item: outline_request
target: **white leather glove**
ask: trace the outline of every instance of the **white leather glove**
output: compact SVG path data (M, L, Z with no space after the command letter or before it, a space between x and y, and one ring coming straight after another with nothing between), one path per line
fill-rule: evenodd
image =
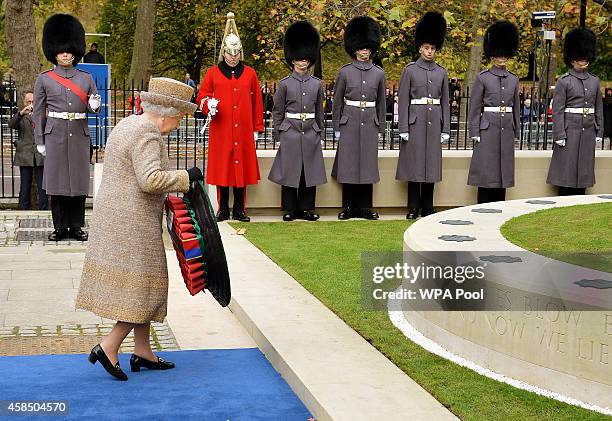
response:
M600 141L601 143L603 139L601 137L597 137L596 136L595 141L599 143Z
M36 145L37 150L42 156L46 156L46 149L45 145Z
M340 133L338 130L336 133L335 131L335 136L336 140L340 140Z
M477 143L479 143L481 139L479 136L473 136L471 139Z
M444 143L450 139L450 135L446 133L442 133L441 136L441 143Z
M400 133L400 136L401 140L406 141L410 140L409 139L409 133Z
M383 136L382 133L378 133L378 141L382 141L383 140Z
M92 94L94 95L90 95L88 102L89 107L92 111L97 112L101 106L101 96L98 94Z
M258 140L258 132L254 132L254 141L257 142Z
M566 139L560 139L554 142L556 143L556 144L562 147L565 147L566 145Z
M207 106L209 111L209 115L212 117L216 114L218 110L217 108L219 101L218 99L214 98L208 98L206 99L207 103Z

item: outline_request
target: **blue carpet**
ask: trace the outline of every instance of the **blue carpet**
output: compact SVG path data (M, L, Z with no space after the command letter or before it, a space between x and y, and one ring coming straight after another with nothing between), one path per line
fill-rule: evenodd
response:
M232 350L210 350L159 352L160 357L176 363L176 368L168 371L150 371L144 368L138 373L130 373L129 368L129 354L120 354L120 364L130 379L124 383L109 376L98 362L94 367L88 361L86 355L53 355L0 357L0 400L67 400L69 407L69 419L106 420L272 420L297 420L306 421L310 416L308 410L258 349L236 349ZM10 418L24 420L28 417L19 416Z

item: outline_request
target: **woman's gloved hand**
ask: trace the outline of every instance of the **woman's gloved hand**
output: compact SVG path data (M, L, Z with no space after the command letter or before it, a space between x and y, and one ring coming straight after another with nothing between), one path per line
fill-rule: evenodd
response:
M193 167L187 170L189 177L189 182L191 185L191 183L203 180L203 175L201 170L197 167Z

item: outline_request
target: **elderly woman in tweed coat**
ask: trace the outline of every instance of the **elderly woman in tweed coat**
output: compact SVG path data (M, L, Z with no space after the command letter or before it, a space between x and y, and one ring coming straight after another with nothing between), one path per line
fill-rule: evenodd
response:
M99 316L118 321L111 332L92 350L89 359L92 364L99 361L111 375L121 380L127 380L127 376L121 369L118 362L118 347L133 328L135 335L135 349L130 361L131 371L139 371L142 366L151 369L166 369L175 367L172 363L164 361L153 354L149 341L150 321L162 322L166 316L168 283L167 267L162 237L162 218L164 197L167 192L188 192L191 182L202 179L202 172L196 167L186 170L168 170L169 163L163 137L178 126L184 114L195 111L196 105L189 102L193 94L193 88L172 79L164 78L151 78L148 92L141 92L143 114L126 117L115 127L108 140L105 153L104 172L96 199L89 241L75 307L91 311Z

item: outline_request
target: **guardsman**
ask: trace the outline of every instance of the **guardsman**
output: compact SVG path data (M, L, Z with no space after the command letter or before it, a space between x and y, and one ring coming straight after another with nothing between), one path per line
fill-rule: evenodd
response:
M71 15L57 14L48 19L44 25L42 45L46 58L55 65L54 69L41 73L35 83L33 116L35 127L35 142L40 153L46 156L44 168L43 184L47 194L50 198L54 230L49 236L49 240L58 241L69 238L85 242L89 236L84 230L85 200L89 191L90 171L90 135L87 120L87 112L97 113L102 105L92 75L76 68L72 65L79 62L85 51L85 31L80 22Z
M251 220L246 214L246 186L258 183L260 176L256 153L256 144L259 132L264 132L262 97L258 79L254 69L243 63L243 50L233 15L230 11L227 15L226 26L217 65L208 69L202 82L197 99L197 103L203 112L212 116L209 132L209 143L206 179L208 184L216 185L219 204L217 216L218 221L229 220L229 188L233 187L233 206L232 219L247 222Z
M386 83L384 71L370 60L381 44L381 34L379 24L368 16L360 16L352 19L347 25L344 36L345 51L353 58L353 62L341 68L336 78L333 105L333 120L335 135L338 141L338 145L331 175L343 186L343 209L337 217L342 220L358 217L373 220L378 219L378 214L372 210L373 184L380 180L378 166L378 145L385 130L386 92Z
M575 28L567 34L564 43L564 59L570 71L558 79L553 96L553 153L548 175L547 183L558 187L559 195L572 195L585 194L586 187L592 187L595 183L594 165L596 142L602 139L604 130L603 105L599 79L587 71L588 67L596 58L596 36L589 28Z
M491 67L477 75L471 91L469 118L469 129L474 145L468 179L468 185L478 186L478 204L505 200L506 188L514 186L514 166L515 144L520 137L520 107L518 78L506 69L507 60L515 55L519 44L519 35L517 27L509 21L498 21L488 28L484 36L484 56L491 61Z
M402 139L396 175L397 180L408 181L408 210L407 219L416 219L419 215L426 216L435 212L433 205L434 183L442 180L442 142L450 140L450 119L449 86L447 70L435 63L435 54L442 48L446 32L446 21L439 12L427 12L416 25L415 46L421 57L415 62L408 64L403 71L399 87L399 132Z
M318 31L307 21L294 22L287 30L284 39L284 50L286 63L293 71L291 75L281 80L274 96L273 119L273 137L280 144L268 178L275 183L282 185L281 196L281 205L285 213L283 217L284 222L299 219L315 221L320 217L314 212L316 193L316 186L327 182L321 146L324 126L323 103L323 88L321 80L308 74L308 69L314 65L318 56L320 41Z

